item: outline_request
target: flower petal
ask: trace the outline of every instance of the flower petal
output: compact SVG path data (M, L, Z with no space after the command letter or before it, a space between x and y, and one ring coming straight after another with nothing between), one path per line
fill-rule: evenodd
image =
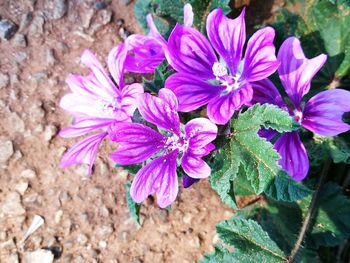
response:
M173 91L177 97L179 102L179 111L186 112L192 111L206 104L213 98L218 96L220 92L224 90L224 88L220 86L213 85L199 78L189 74L181 73L176 73L167 78L165 86Z
M178 109L178 100L174 93L174 92L169 89L165 88L161 88L158 93L158 97L162 99L167 103L170 105L171 109L175 110L176 112Z
M146 17L148 28L149 26L150 31L148 35L149 36L150 36L157 40L158 42L164 44L162 45L166 45L167 43L166 41L159 32L156 26L155 25L151 14L148 14Z
M243 78L251 82L261 80L266 78L272 74L278 69L279 63L276 58L275 53L275 47L273 43L275 33L274 29L270 27L266 27L255 32L248 42L247 47L245 54L243 73L242 74Z
M205 118L196 118L186 123L186 124L184 128L187 140L188 138L189 140L189 147L194 150L198 148L202 148L216 139L217 134L218 130L217 126L209 120Z
M161 150L165 143L165 139L162 135L150 128L146 126L141 124L131 123L116 123L111 126L108 132L111 140L118 143L117 151L111 154L110 157L112 160L121 165L127 165L131 164L140 163L146 160Z
M98 133L83 139L77 143L71 148L69 150L63 157L60 164L61 168L67 167L76 164L88 164L89 166L88 174L90 175L92 170L92 166L94 162L99 145L106 136L108 132L101 132L103 133Z
M94 130L103 128L108 126L112 124L116 120L111 119L89 118L91 117L85 116L79 118L75 120L74 124L67 128L62 129L59 134L61 137L66 138L70 138L80 136L90 132Z
M281 63L281 64L278 70L281 81L287 93L297 108L299 108L302 97L309 92L311 80L319 70L323 66L326 61L327 55L322 54L312 59L307 59L304 54L299 40L295 37L291 37L286 40L282 44L278 53L278 59Z
M275 143L274 147L278 152L282 158L278 162L285 171L292 177L297 181L303 180L307 175L309 168L309 161L307 153L305 148L297 132L289 132L282 134L280 138Z
M140 203L144 201L149 195L156 193L157 195L157 201L158 205L162 208L166 207L175 201L178 191L178 181L176 171L177 164L176 163L177 151L173 151L165 156L158 157L139 170L135 177L133 181L130 189L130 193L132 198L135 202Z
M239 89L230 93L229 94L214 98L208 103L207 112L210 120L217 124L226 124L230 120L232 116L235 111L240 109L244 104L248 104L251 100L253 95L253 90L249 83Z
M61 98L60 103L60 107L74 115L86 115L92 117L101 118L105 117L103 113L100 108L97 105L98 102L96 98L85 97L75 93L68 93Z
M81 62L86 66L91 69L91 74L88 76L83 78L85 82L86 81L90 82L88 86L95 87L94 89L103 89L112 97L118 94L118 90L113 83L96 57L91 51L87 50L85 50L82 55L81 58Z
M313 97L306 103L303 114L302 122L302 126L311 131L320 135L325 136L334 136L347 131L350 130L350 125L343 122L342 117L345 112L350 112L350 92L345 90L338 89L324 91L319 93Z
M265 80L262 80L250 83L252 85L253 91L253 97L251 103L252 105L258 103L263 104L267 103L276 105L282 108L286 107L286 105L283 100L279 92L272 82L268 79L263 79Z
M124 44L119 44L110 51L108 57L108 66L110 73L120 89L124 88L124 66L127 54L127 46Z
M147 93L143 94L143 96L140 102L138 109L145 120L159 127L175 133L179 135L180 129L180 121L179 116L176 110L171 107L173 106L168 103L168 100L175 100L176 98L175 96L169 89L168 96L175 97L175 98L170 98L167 100L157 97L151 95Z
M143 86L139 83L135 83L130 85L124 86L123 90L121 92L121 107L124 112L129 116L132 117L134 112L138 106L142 95L144 92Z
M188 3L184 5L184 25L188 27L191 27L193 25L193 21L194 15L191 4Z
M147 36L135 34L128 37L125 42L128 50L128 53L125 62L125 70L130 72L141 73L154 73L155 70L159 65L165 58L164 49L164 44L157 39L151 36Z
M177 71L182 73L186 73L201 77L203 79L215 79L212 70L213 65L217 60L216 56L208 41L200 32L193 28L189 27L185 27L177 24L173 30L168 40L168 45L165 54L170 65Z
M188 188L194 184L195 183L199 181L201 179L197 179L187 176L188 175L184 175L182 178L182 183L184 188Z
M200 179L201 178L207 178L209 175L210 177L211 169L208 164L201 159L201 157L197 156L191 152L191 150L187 151L182 158L181 165L186 174L191 177L194 178Z
M245 9L244 7L240 15L240 16L235 19L230 19L226 17L223 13L221 9L215 9L208 15L206 27L209 39L211 43L215 49L225 61L230 69L232 75L235 75L242 57L242 52L246 37L246 32L244 16L245 18Z

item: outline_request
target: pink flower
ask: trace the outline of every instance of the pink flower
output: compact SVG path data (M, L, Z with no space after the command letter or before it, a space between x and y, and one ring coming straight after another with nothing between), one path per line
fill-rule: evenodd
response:
M85 50L81 58L81 62L91 70L90 74L86 76L76 75L70 74L66 81L72 91L61 99L60 106L69 112L74 116L74 124L60 131L60 136L64 138L68 138L80 136L96 130L101 131L85 138L74 145L63 157L61 161L61 168L66 167L76 164L89 164L89 174L91 174L92 165L95 159L97 150L101 142L107 135L107 130L110 125L117 122L130 122L133 114L138 104L138 98L143 92L143 88L140 84L136 83L124 86L123 75L126 56L126 47L123 43L112 49L108 58L108 67L113 79L111 79L97 59L89 50Z

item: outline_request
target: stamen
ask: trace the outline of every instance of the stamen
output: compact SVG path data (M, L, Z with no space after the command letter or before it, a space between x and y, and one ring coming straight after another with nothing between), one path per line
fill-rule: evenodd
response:
M217 79L221 79L223 77L228 75L228 72L226 67L222 64L218 62L215 62L213 65L212 69L213 73L216 77Z

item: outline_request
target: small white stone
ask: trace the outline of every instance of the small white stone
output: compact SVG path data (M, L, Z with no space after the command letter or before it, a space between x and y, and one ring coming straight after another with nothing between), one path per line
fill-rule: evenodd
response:
M60 223L63 213L63 212L64 211L60 210L56 212L55 215L55 223L58 224Z
M34 171L30 169L25 169L27 170L22 171L20 175L21 177L29 179L32 179L36 177L36 175L35 171Z
M104 249L105 248L106 248L108 244L107 243L106 241L100 241L99 244L100 247Z
M8 161L11 156L13 155L14 151L12 141L8 140L0 140L0 163L4 163Z
M7 195L7 196L1 207L0 211L5 214L11 216L17 216L25 214L25 209L22 207L20 195L16 192L12 192Z
M56 135L57 131L57 127L51 124L45 127L44 136L45 141L49 141Z
M53 254L50 250L40 249L32 252L25 252L24 255L22 262L23 263L52 263L54 259L54 255Z
M28 188L28 182L24 181L22 181L18 183L15 186L15 190L21 194L22 196Z

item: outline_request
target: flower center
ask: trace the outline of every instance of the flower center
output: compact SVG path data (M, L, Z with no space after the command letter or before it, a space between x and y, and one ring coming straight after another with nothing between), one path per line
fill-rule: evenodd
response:
M120 110L121 108L121 100L120 98L116 98L112 101L109 101L101 99L98 100L97 103L100 110L105 114L111 117L114 117L116 111Z
M181 134L180 137L175 134L173 134L173 135L167 138L166 145L166 149L170 151L177 150L175 149L179 150L179 153L183 153L186 151L187 151L189 144L189 140L183 135L185 134Z
M303 115L302 111L301 111L297 109L296 108L293 112L293 119L299 123L301 123L303 116Z
M212 68L213 73L215 76L217 81L219 81L220 85L226 87L226 89L222 91L221 95L225 95L233 91L238 89L246 83L241 79L241 74L237 73L237 74L233 76L229 74L227 69L226 66L218 62L215 62Z

